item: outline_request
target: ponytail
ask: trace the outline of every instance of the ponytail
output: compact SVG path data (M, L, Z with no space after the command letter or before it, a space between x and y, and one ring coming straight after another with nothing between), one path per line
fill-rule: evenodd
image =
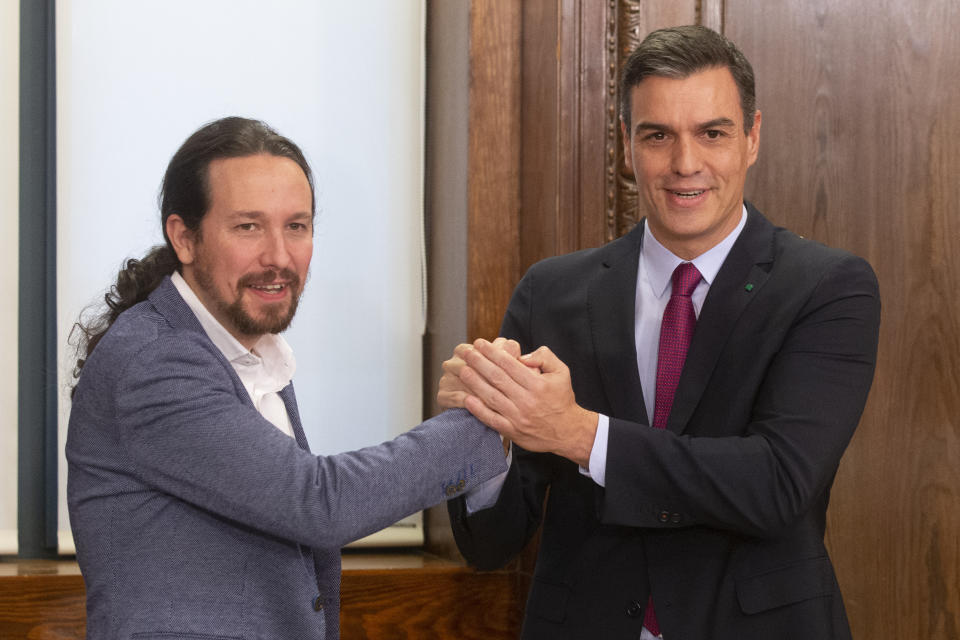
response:
M100 340L122 312L146 299L165 277L171 275L181 265L174 252L168 245L159 245L154 247L141 259L129 258L118 274L116 281L104 295L105 309L86 322L83 313L71 332L71 343L75 343L77 359L73 374L75 379L79 377L86 360L94 350Z

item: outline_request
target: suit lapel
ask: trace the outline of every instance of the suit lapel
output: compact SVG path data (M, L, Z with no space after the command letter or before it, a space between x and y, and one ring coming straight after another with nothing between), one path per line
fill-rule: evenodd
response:
M748 219L742 232L724 262L704 302L689 349L666 428L677 433L683 432L707 385L728 337L740 316L760 291L768 278L774 254L774 226L747 202Z
M296 441L301 448L309 452L310 449L302 426L292 381L287 386L282 389L279 394L283 401L287 412Z
M647 415L636 362L635 329L635 306L637 273L640 248L643 235L643 224L638 224L629 234L604 249L598 274L589 285L587 296L591 335L610 415L646 424Z
M150 301L160 314L176 329L192 331L199 334L210 346L213 353L229 373L234 384L237 393L245 403L252 407L253 403L231 363L227 360L223 353L210 339L192 310L180 294L170 277L166 276L148 297Z
M253 403L235 370L220 350L212 343L191 309L183 299L168 276L163 279L160 284L149 296L151 302L158 311L173 327L197 332L210 343L212 349L232 378L238 395L245 404L253 407ZM292 382L278 393L283 401L298 445L306 451L310 451L301 422Z

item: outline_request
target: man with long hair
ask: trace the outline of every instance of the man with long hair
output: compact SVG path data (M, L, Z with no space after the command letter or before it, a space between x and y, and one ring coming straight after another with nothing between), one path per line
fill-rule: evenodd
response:
M451 497L505 470L501 438L465 412L447 412L382 445L331 456L312 456L306 444L291 380L295 366L290 348L279 334L289 325L304 287L312 253L314 198L311 170L298 147L260 121L231 117L210 123L189 137L171 159L162 184L160 210L165 243L138 260L129 260L106 297L105 313L83 324L66 448L70 518L87 592L87 637L92 638L311 638L331 640L338 637L341 546Z

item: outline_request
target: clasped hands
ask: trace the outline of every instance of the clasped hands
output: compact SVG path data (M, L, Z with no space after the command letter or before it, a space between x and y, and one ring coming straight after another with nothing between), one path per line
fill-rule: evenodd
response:
M587 469L596 431L598 415L577 405L572 387L569 368L546 346L522 356L518 342L497 337L492 343L480 338L472 344L459 344L452 357L443 363L444 374L439 382L437 400L442 409L462 407L509 440L530 451L551 452L569 459Z

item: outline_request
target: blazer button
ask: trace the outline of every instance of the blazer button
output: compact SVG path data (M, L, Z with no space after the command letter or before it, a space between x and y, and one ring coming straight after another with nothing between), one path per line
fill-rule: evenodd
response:
M658 516L660 522L665 523L669 522L671 515L668 511L661 511Z
M635 601L628 603L626 610L627 615L632 618L635 618L640 616L642 612L642 605L638 602Z
M451 484L447 486L445 491L447 496L453 496L456 492L457 490L456 485Z
M682 520L682 518L681 514L677 513L673 513L671 516L671 522L675 524L679 524Z
M313 603L313 609L318 612L324 609L322 597L318 595L314 598Z

